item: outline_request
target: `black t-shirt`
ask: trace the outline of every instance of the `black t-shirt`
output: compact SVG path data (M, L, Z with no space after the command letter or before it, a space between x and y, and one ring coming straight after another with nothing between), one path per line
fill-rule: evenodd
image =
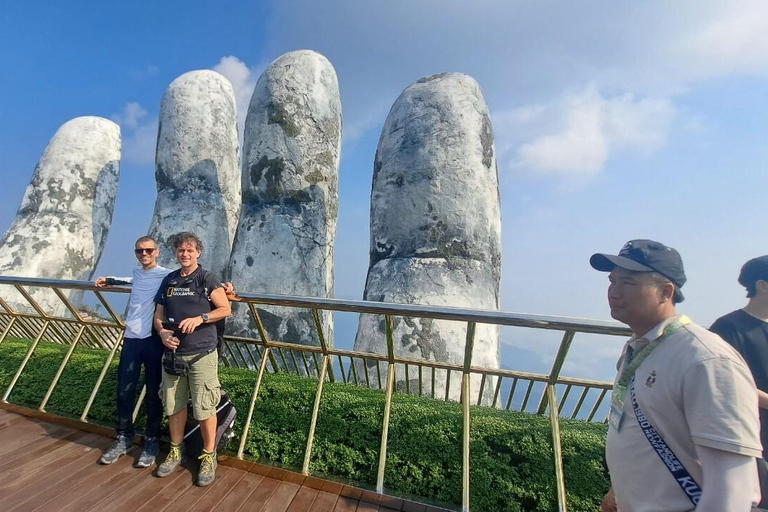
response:
M167 322L178 324L182 320L211 312L215 307L210 299L210 294L217 288L222 287L221 281L213 274L199 266L192 274L186 277L182 277L179 269L167 275L162 282L155 298L155 303L164 306L164 311ZM195 354L208 351L217 347L217 331L214 323L208 323L199 325L192 334L179 334L180 344L176 351L179 354Z
M754 317L742 310L737 310L720 318L710 327L711 331L719 335L742 355L750 369L758 389L768 393L768 323ZM768 450L768 411L760 409L761 423L761 438L764 448L764 455Z

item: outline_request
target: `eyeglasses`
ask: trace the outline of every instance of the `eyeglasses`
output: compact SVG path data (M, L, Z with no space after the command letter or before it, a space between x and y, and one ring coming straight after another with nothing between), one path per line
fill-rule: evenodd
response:
M152 254L155 250L156 252L156 248L138 248L134 250L134 251L136 255L140 255L145 253L148 254Z

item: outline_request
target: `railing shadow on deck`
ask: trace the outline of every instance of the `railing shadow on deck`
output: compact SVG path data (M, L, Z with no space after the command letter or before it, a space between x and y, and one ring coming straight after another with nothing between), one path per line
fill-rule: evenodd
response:
M299 297L239 292L238 297L247 307L259 334L258 338L226 336L220 360L224 366L247 367L257 372L236 456L243 459L245 445L264 373L292 372L318 379L302 470L308 474L323 385L327 381L361 385L383 390L385 397L376 486L377 493L383 493L392 395L396 391L448 401L452 375L460 375L462 413L462 510L470 511L470 406L477 395L476 403L499 409L524 411L535 397L534 384L544 384L535 413L549 417L559 511L567 510L559 421L566 401L572 391L582 390L570 416L575 419L583 409L591 390L599 393L587 415L586 421L605 421L604 414L598 416L612 382L561 376L561 372L576 334L583 333L613 336L629 336L631 331L614 322L482 310L397 304L339 299ZM0 320L0 343L9 336L34 340L2 396L2 401L6 402L39 342L43 339L70 346L38 408L43 412L77 344L107 350L109 354L80 417L80 421L87 422L90 409L123 338L125 325L104 294L129 294L129 287L95 288L91 282L0 276ZM562 337L549 374L473 366L472 359L477 324L521 327L562 332ZM452 363L402 357L395 352L393 320L398 317L425 318L466 323L466 342L463 361ZM384 318L387 354L380 354L334 348L327 343L321 316L325 312L346 312L378 315ZM283 342L269 339L257 307L266 305L311 310L317 332L317 346ZM73 304L70 295L91 292L98 302L96 309L104 309L103 317L95 317ZM435 396L436 372L443 372L447 384L444 396ZM395 375L418 376L412 387L410 377L396 390ZM518 390L524 394L519 409L513 405ZM133 416L138 413L144 394L143 389ZM472 391L472 381L480 381L476 395ZM43 299L47 304L58 301L55 307L40 306ZM502 388L508 388L506 400L502 395ZM565 389L559 398L558 389Z

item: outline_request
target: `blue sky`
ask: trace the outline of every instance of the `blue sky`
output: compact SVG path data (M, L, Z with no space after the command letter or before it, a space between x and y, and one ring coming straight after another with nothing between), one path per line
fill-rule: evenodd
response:
M654 238L680 250L689 276L681 309L703 325L744 304L744 293L735 280L742 262L768 252L768 242L761 236L766 217L765 194L768 184L768 4L761 1L704 1L623 3L546 1L342 1L324 2L295 0L270 2L219 1L95 3L4 2L0 26L0 157L3 186L0 192L0 230L9 227L39 157L58 127L71 118L87 114L112 118L121 125L123 140L121 179L112 229L97 273L126 273L133 263L130 242L148 229L155 198L153 157L160 97L172 80L191 69L216 69L232 81L243 112L260 72L284 52L308 48L324 54L337 69L344 119L336 261L336 297L361 298L368 264L368 215L374 151L388 110L402 90L419 78L447 70L470 73L483 88L495 130L502 204L502 310L607 319L606 277L587 266L592 252L616 252L628 238ZM551 337L532 337L526 330L504 330L502 354L505 366L546 371L557 344ZM577 340L568 373L608 379L621 340ZM340 328L337 344L348 345Z

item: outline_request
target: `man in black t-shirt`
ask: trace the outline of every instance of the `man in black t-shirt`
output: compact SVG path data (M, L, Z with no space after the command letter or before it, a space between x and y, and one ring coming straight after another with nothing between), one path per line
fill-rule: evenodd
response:
M763 445L763 456L765 460L768 449L768 255L752 259L745 263L741 270L738 282L747 289L748 304L743 308L732 312L716 320L709 329L719 335L740 353L751 370L758 390L761 426L761 441ZM768 503L768 469L764 460L760 464L760 474L762 498L761 508L765 508Z
M173 356L176 360L189 363L187 375L173 375L163 370L162 397L169 423L171 439L171 449L165 461L158 467L157 476L164 477L173 473L184 458L183 438L187 417L187 402L191 395L193 406L193 414L199 423L203 441L203 450L197 483L201 486L208 485L214 481L216 468L215 436L217 425L216 408L220 398L220 386L218 378L217 332L215 323L231 315L231 308L221 281L215 276L198 265L198 260L203 250L202 243L194 233L184 232L174 235L173 246L181 268L165 277L158 290L154 320L154 324L166 349L165 357Z

